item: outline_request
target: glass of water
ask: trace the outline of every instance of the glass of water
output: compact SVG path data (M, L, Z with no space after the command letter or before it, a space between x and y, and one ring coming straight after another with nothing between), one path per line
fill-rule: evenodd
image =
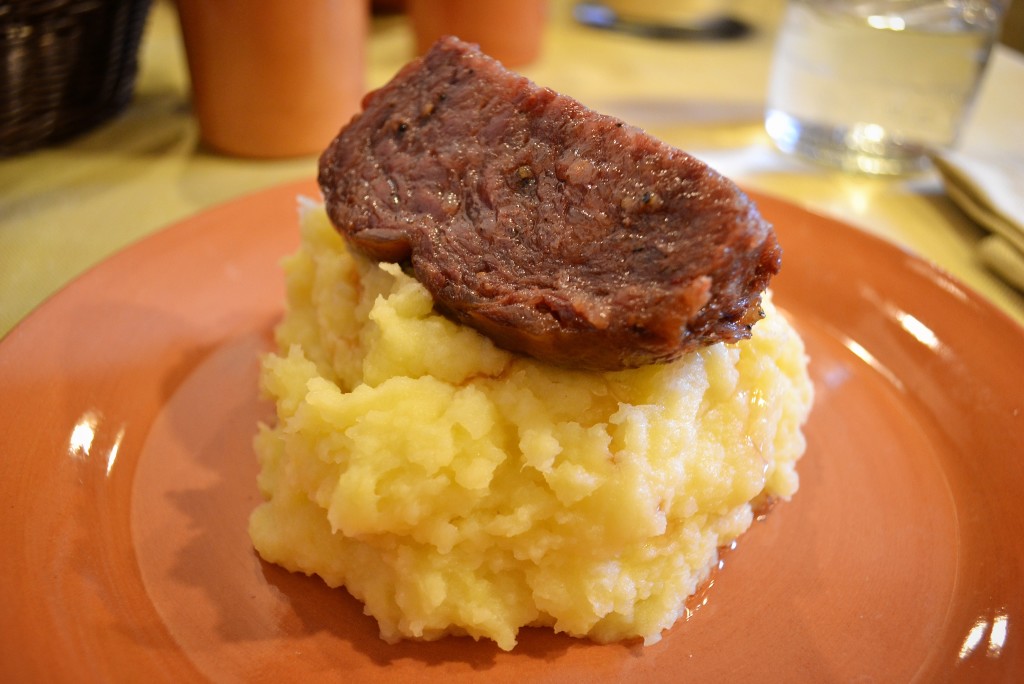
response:
M928 168L930 150L952 146L976 92L1009 0L790 0L777 42L769 86L765 125L768 134L781 150L846 170L875 174L908 174Z

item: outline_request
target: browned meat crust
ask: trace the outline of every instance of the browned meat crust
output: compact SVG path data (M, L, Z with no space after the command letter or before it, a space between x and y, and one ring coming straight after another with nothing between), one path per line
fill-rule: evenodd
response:
M484 333L499 345L552 363L588 369L609 370L667 361L703 345L749 337L751 325L760 318L760 295L780 266L781 252L772 229L738 187L694 158L614 118L595 113L570 98L533 84L463 42L445 37L422 58L404 67L389 84L365 97L364 109L337 137L320 158L319 180L331 219L354 248L376 259L408 263L445 314Z

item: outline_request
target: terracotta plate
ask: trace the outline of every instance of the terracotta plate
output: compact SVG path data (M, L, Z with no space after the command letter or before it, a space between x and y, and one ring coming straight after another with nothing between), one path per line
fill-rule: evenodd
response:
M0 536L0 669L6 681L253 680L411 681L441 677L450 682L639 680L886 681L956 677L1009 678L1024 665L1024 330L927 263L856 230L774 199L757 197L766 216L776 223L787 255L775 296L806 338L817 395L797 497L778 506L728 553L701 606L654 645L600 645L528 629L512 654L465 638L390 646L378 641L375 624L346 593L260 562L246 537L246 517L258 500L250 441L256 421L270 412L256 397L257 358L282 310L283 280L277 262L297 246L295 196L315 189L308 183L275 188L199 215L118 254L56 295L0 342Z

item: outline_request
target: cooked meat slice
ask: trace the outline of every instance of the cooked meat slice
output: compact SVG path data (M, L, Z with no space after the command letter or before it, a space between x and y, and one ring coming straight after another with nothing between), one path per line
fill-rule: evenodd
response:
M376 259L408 263L445 315L481 331L501 346L556 364L607 371L667 361L703 345L746 338L760 315L760 295L780 266L781 252L772 229L740 189L700 161L612 117L595 113L571 98L537 86L456 38L443 38L423 57L404 67L391 82L364 98L364 110L341 132L320 158L319 180L332 222L356 249Z

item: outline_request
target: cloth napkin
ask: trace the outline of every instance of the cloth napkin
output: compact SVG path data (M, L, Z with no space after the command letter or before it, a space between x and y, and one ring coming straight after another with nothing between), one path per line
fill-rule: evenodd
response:
M1024 292L1024 157L1004 155L988 155L967 151L951 151L937 154L933 159L941 175L947 194L967 215L989 232L977 244L977 255L984 264L1013 286Z
M1007 282L1024 292L1024 96L1024 54L1002 45L996 45L974 107L957 148L936 154L933 158L948 195L963 211L988 232L977 246L978 259Z

